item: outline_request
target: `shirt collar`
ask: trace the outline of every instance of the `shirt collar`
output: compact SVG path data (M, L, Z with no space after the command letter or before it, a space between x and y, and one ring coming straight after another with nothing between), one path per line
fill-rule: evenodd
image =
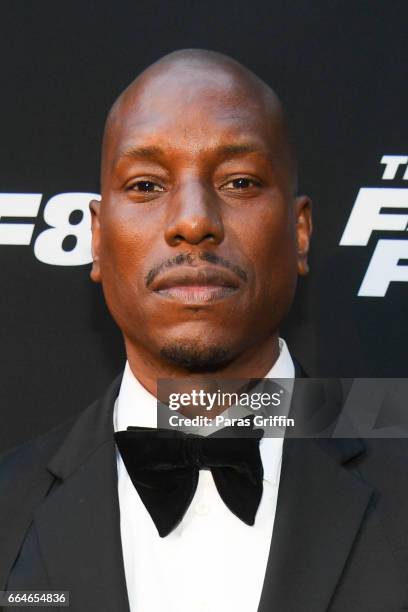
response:
M157 427L157 398L147 390L134 375L127 361L118 397L115 403L113 418L115 432L125 430L130 426L149 427L153 428ZM282 451L283 438L263 438L260 445L260 449L264 470L264 479L275 485L279 482L280 467ZM264 378L294 379L295 374L294 364L285 341L279 337L279 357Z

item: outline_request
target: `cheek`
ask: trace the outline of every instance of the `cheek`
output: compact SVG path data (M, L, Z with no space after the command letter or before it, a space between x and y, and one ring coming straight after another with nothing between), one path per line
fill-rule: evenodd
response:
M136 285L140 279L140 271L147 253L151 249L154 237L151 231L151 223L146 224L146 215L135 214L134 207L128 206L116 205L112 204L102 219L101 228L101 262L102 282L115 282L119 286L119 281L125 285L129 284Z
M257 253L256 268L258 282L254 299L254 306L258 314L259 324L264 330L276 329L286 317L294 298L297 280L297 268L296 245L292 228L288 224L284 224L278 228L271 228L271 233L267 238L259 241Z
M116 214L114 217L108 215L102 226L101 237L100 259L101 281L106 302L111 314L122 331L126 329L129 321L142 317L142 302L139 298L144 288L144 281L143 266L148 248L148 244L151 238L135 220L130 221L129 216Z
M297 253L295 224L288 211L288 207L283 204L279 206L268 206L254 210L254 214L249 217L239 230L240 240L245 257L253 265L254 289L254 299L265 299L265 294L272 294L276 299L276 295L286 287L289 289L296 281L297 271Z

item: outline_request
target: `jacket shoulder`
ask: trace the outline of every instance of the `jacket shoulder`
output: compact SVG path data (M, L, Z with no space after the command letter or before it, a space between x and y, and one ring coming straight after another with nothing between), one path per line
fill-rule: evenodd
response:
M8 574L23 540L24 536L32 521L34 511L47 494L55 481L54 477L46 468L48 462L63 439L71 429L76 418L67 421L38 437L19 445L4 453L0 457L0 588L4 590Z
M22 499L26 499L36 488L36 483L41 483L44 490L44 482L51 482L58 478L53 471L47 469L48 464L57 455L60 448L70 436L71 432L81 433L78 430L85 430L89 438L96 437L99 430L108 429L106 423L110 422L113 430L112 414L110 409L114 399L116 398L122 375L121 373L111 384L103 397L93 403L84 410L79 411L67 420L45 433L13 448L0 456L0 499L7 499L7 506L12 506ZM4 518L4 509L0 504L0 529L1 522ZM87 440L84 444L87 450Z
M0 498L2 502L0 506L0 543L10 529L22 527L28 520L37 504L44 498L55 480L54 476L45 468L63 439L71 429L76 417L68 420L49 431L31 440L18 445L0 456Z
M0 497L3 488L9 481L14 482L22 480L28 480L34 472L45 467L63 439L71 429L77 417L75 416L41 435L18 445L0 455Z

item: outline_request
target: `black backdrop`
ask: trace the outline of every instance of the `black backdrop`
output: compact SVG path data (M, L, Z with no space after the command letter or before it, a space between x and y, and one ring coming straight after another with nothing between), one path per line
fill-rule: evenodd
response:
M382 0L277 0L225 1L167 0L58 2L5 0L0 3L1 113L0 255L1 295L0 305L1 415L0 448L4 449L46 430L84 408L121 369L124 358L121 339L104 306L100 289L89 281L89 265L57 265L42 262L35 252L37 237L48 228L43 216L45 206L54 195L73 192L98 193L99 151L104 118L114 98L140 70L165 53L181 47L203 47L225 52L246 64L276 89L287 106L299 154L301 190L313 197L315 226L310 276L300 282L296 303L282 333L309 373L321 376L406 376L408 332L405 315L408 291L407 282L391 282L384 297L356 295L380 238L406 248L405 231L374 231L365 246L338 246L360 187L408 189L402 164L393 179L383 180L382 155L408 156L407 127L407 41L408 3ZM43 194L38 211L25 211L9 194ZM25 244L12 244L17 222L35 225ZM389 273L377 266L375 275ZM64 249L73 248L66 238Z

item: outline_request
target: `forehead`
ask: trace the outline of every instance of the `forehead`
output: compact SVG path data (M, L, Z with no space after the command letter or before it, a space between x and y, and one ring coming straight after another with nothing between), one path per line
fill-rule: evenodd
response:
M109 132L109 147L113 163L133 146L147 146L158 143L164 149L190 153L197 153L210 150L222 144L233 144L250 140L266 150L270 149L273 144L277 124L276 113L265 95L250 84L225 71L197 70L172 70L141 81L124 94L116 108Z

